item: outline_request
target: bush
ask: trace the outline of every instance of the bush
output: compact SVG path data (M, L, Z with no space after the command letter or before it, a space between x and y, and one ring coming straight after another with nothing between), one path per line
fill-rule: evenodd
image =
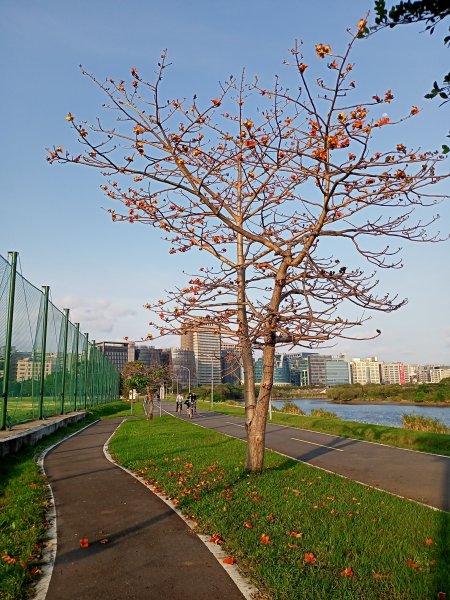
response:
M336 413L322 409L313 409L311 412L311 416L313 417L330 418L339 418Z
M292 402L285 402L282 408L282 412L290 414L303 415L305 415L305 412Z
M403 428L413 430L430 432L444 434L450 434L450 428L440 421L438 419L416 415L402 414L402 422Z

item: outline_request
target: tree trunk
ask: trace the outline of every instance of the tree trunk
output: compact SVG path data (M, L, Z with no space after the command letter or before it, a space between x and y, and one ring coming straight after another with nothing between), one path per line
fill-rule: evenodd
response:
M264 348L263 355L263 372L261 381L259 394L252 420L247 423L247 454L245 470L249 472L258 473L262 472L264 463L265 441L265 435L268 411L273 382L275 346L271 345Z

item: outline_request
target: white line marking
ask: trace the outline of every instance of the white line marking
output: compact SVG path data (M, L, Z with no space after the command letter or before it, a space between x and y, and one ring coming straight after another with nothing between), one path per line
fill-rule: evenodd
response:
M328 448L332 450L344 452L344 450L337 448L329 446L322 444L316 443L309 441L304 440L296 438L289 438L292 440L314 445L323 447Z
M226 422L226 424L228 424L236 426L243 428L245 428L245 425L238 424L233 422Z

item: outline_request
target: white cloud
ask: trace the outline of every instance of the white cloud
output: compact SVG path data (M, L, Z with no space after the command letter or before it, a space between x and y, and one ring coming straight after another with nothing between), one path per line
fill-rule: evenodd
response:
M105 299L85 299L74 296L66 296L55 301L56 306L70 308L70 320L72 323L79 322L81 327L81 331L90 333L91 338L99 337L99 334L111 334L118 321L137 315L135 310L121 304Z

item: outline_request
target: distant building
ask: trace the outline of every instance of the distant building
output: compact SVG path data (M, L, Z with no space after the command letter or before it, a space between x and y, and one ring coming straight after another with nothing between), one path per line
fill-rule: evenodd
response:
M389 384L393 384L404 385L406 381L405 374L405 368L403 364L398 362L381 362L381 383Z
M241 382L241 368L240 353L237 345L228 343L221 343L221 363L222 383L226 383L235 385L239 385Z
M308 358L314 353L294 353L290 354L287 354L287 359L289 364L290 372L290 383L295 386L304 386L309 385L309 363Z
M381 364L376 357L366 359L354 358L350 364L351 368L352 383L357 383L362 385L371 384L381 384Z
M95 346L106 356L117 370L121 372L126 362L132 362L136 360L136 350L134 342L105 342L96 342Z
M446 367L439 366L435 366L429 368L430 382L433 383L438 383L443 379L449 377L450 377L450 368Z
M332 359L331 355L323 355L315 354L308 357L309 377L309 381L310 385L320 385L327 386L327 366L326 368L327 361Z
M326 381L326 385L329 386L341 385L350 383L351 378L349 362L341 356L334 356L325 361Z
M192 350L184 349L171 349L171 372L174 378L180 386L188 388L189 384L193 387L198 386L195 356L194 352Z
M209 324L206 318L204 322L193 330L181 335L181 348L192 351L195 356L195 361L198 385L210 385L212 381L215 385L221 383L221 345L220 336L215 330L215 325L211 324Z
M161 366L162 362L162 350L151 346L136 346L135 353L136 360L150 367L157 366Z
M25 358L17 361L16 370L16 380L20 382L31 379L37 379L40 377L41 367L41 363L40 359L34 360L30 357ZM45 366L45 376L49 375L54 371L56 358L56 354L57 353L46 355Z
M290 385L290 371L289 362L286 354L282 354L276 353L275 358L273 386L283 386ZM260 384L262 379L263 367L263 358L261 357L254 362L254 375L256 384Z

